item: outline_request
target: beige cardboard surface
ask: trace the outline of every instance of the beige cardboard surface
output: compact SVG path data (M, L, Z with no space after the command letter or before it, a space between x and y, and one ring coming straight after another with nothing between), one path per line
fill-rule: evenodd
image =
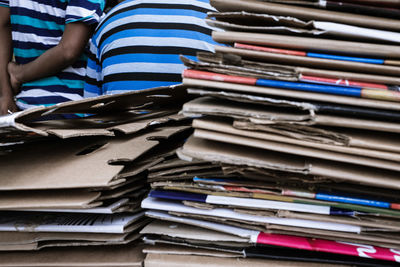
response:
M180 59L191 68L196 68L204 65L204 63L213 64L220 67L224 65L244 67L247 69L254 69L258 72L262 71L266 74L272 71L279 74L281 78L286 77L291 78L294 74L296 78L301 74L305 75L336 78L376 83L391 84L400 84L400 78L392 76L388 76L368 74L353 72L347 72L339 70L329 70L313 68L308 68L290 65L284 62L281 64L260 62L257 57L253 60L243 60L239 55L235 55L235 59L234 62L226 62L225 58L228 57L228 58L232 57L232 54L216 53L197 53L197 57L199 61L195 62L188 60L184 57Z
M400 189L398 173L369 167L362 167L355 165L331 161L321 160L303 157L296 157L289 154L283 154L272 151L268 153L262 150L238 145L228 144L191 137L185 144L182 150L178 151L179 157L189 160L192 158L201 159L208 161L213 161L237 165L244 165L269 169L308 174L368 185L393 189Z
M222 257L226 257L230 258L235 257L241 257L241 255L237 253L233 253L225 252L214 250L209 249L193 248L182 246L159 244L152 246L145 246L143 250L143 253L149 254L168 255L192 255L205 256Z
M133 90L126 93L113 95L106 95L74 101L70 101L47 107L40 107L22 111L8 116L0 116L0 127L3 131L28 135L26 137L32 137L32 133L43 136L47 136L51 133L59 136L65 138L76 136L99 135L113 135L107 130L103 129L105 124L99 125L95 118L86 118L75 120L68 120L39 123L37 129L35 125L31 125L32 121L36 120L50 114L77 113L102 114L98 120L105 122L110 113L125 112L128 110L136 110L144 108L151 108L156 105L170 105L172 100L178 103L182 103L187 99L187 94L184 87L180 85L175 85L177 86L152 88L144 90ZM71 131L69 127L65 127L65 124L77 126L77 123L83 121L86 125L80 125L76 131ZM133 125L120 125L121 130L131 131ZM127 118L130 120L136 116L134 112ZM135 112L137 116L143 117L143 114ZM102 129L90 129L94 126ZM52 131L48 132L50 126ZM57 123L61 128L56 127ZM93 126L88 129L88 125ZM121 116L117 119L122 120ZM145 128L145 125L140 126Z
M307 67L319 69L329 69L363 73L378 75L392 76L399 77L399 67L392 66L363 63L346 61L326 59L279 54L252 50L235 48L226 46L221 46L215 45L215 52L226 53L231 53L242 57L248 59L278 64L290 64L290 65ZM246 42L246 39L235 38L234 42ZM215 38L217 42L221 42L224 40ZM248 38L253 38L250 36L245 36ZM248 43L252 41L247 41ZM266 46L268 45L264 42Z
M245 266L262 267L270 266L279 267L307 266L308 267L314 266L317 267L322 265L319 263L304 262L282 261L278 261L262 259L238 258L226 258L205 256L183 255L168 255L152 254L148 254L145 259L144 264L145 267L180 267L184 266L189 267L201 267L205 266L214 267L241 267ZM348 266L346 265L324 264L324 266L331 267Z
M241 92L259 94L267 96L279 96L296 99L302 99L312 101L317 101L340 104L344 104L364 107L400 111L400 104L395 102L375 100L351 97L322 94L309 92L305 92L290 90L263 87L230 83L209 81L205 80L183 78L183 83L189 87L201 87L216 90L226 90L232 92Z
M207 240L211 242L247 242L248 240L236 236L223 233L194 226L183 224L171 222L156 220L151 223L143 228L140 232L142 234L149 234L168 235L166 236L181 238L197 240Z
M341 23L359 26L398 31L400 30L398 20L392 19L375 17L355 14L351 14L351 16L345 13L311 8L296 6L295 9L292 5L274 4L276 3L250 0L211 0L210 4L220 12L239 11L243 11L259 13L267 13L271 15L290 16L296 17L300 19L308 20L315 19L315 20L328 21Z
M400 153L394 153L369 149L355 148L343 146L338 146L304 141L280 135L273 134L254 131L244 130L234 128L229 121L219 120L201 119L197 119L193 121L193 127L197 129L201 129L225 133L229 133L233 135L245 136L247 137L281 143L284 143L324 150L355 155L362 157L367 157L383 159L391 161L400 162ZM375 140L371 140L372 142Z
M350 163L359 165L372 167L385 169L400 172L400 166L399 162L364 157L324 150L302 146L294 145L287 143L279 143L267 140L256 139L249 137L240 136L205 130L200 129L196 129L194 133L195 137L217 141L259 148L269 151L274 151L302 156L335 161L346 163Z
M134 244L130 245L118 246L81 247L57 248L50 248L45 250L30 252L0 252L0 266L8 267L11 266L33 266L37 267L48 266L98 266L142 266L142 262L144 258L142 251L142 246Z
M307 37L290 36L284 35L260 33L241 32L223 31L214 31L212 35L214 40L221 43L228 43L239 42L244 43L286 48L309 51L315 50L335 54L339 52L346 53L367 55L371 57L396 58L400 58L400 53L398 50L396 45L385 45L362 42L343 41L331 39L323 39ZM394 76L400 76L398 74Z
M160 142L155 139L151 140L148 139L155 136L168 137L188 127L176 127L174 128L159 129L146 134L134 137L128 136L116 139L102 140L98 143L92 141L92 145L100 144L100 147L95 151L85 155L78 155L85 148L91 148L90 143L86 140L82 139L72 140L49 144L32 144L32 146L22 151L17 151L7 157L7 160L0 161L0 189L5 190L51 189L70 188L106 187L118 183L124 182L123 179L116 179L117 175L124 167L120 165L110 165L109 162L131 162L147 151L156 146ZM23 168L20 167L23 161Z
M87 233L65 232L5 232L1 232L0 239L0 244L4 246L10 245L27 244L40 242L45 241L57 240L60 241L64 240L89 241L112 241L116 242L125 240L129 233L120 234L102 233Z
M305 125L320 125L360 129L381 131L385 132L400 133L400 124L393 122L388 122L369 119L361 119L349 117L329 115L320 115L312 112L292 110L285 110L281 108L252 105L245 103L230 102L208 97L203 97L195 99L184 104L182 111L187 116L211 115L218 116L231 117L251 122L255 124L265 125L278 124Z
M0 209L28 209L55 208L53 209L62 208L72 208L70 209L89 208L99 206L103 203L97 199L100 197L101 193L97 192L89 192L86 190L49 190L45 191L18 191L0 192Z

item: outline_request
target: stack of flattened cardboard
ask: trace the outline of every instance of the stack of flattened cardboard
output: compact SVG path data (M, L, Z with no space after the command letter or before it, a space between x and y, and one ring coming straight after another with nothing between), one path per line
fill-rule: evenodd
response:
M218 12L209 14L208 23L226 30L213 33L214 39L226 45L216 46L216 53L199 53L197 61L181 58L189 68L183 72L183 82L190 94L201 96L183 105L183 115L195 118L193 122L194 133L178 152L179 159L194 162L201 160L221 165L217 172L197 176L192 179L168 179L152 181L152 191L142 204L148 216L159 219L144 228L145 242L158 245L145 248L148 266L177 266L185 260L190 267L205 263L211 266L235 266L232 259L243 258L239 262L245 265L258 264L264 260L279 261L284 266L291 264L309 266L310 262L365 266L396 266L400 260L400 91L400 20L396 19L400 13L398 1L383 1L387 6L374 6L373 1L308 1L210 0ZM187 255L192 255L193 259L188 262ZM398 15L390 19L390 12ZM226 176L221 178L221 170Z
M143 258L141 247L135 246L140 237L139 232L151 219L145 217L140 203L149 191L147 180L147 169L167 159L191 133L191 120L177 113L188 99L186 89L181 86L156 88L63 103L52 107L38 108L0 117L0 215L0 266L142 266ZM70 113L83 115L78 119L60 119L60 117Z

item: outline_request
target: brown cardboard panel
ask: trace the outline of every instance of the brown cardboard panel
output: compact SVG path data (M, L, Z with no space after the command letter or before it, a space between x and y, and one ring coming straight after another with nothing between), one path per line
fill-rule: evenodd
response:
M119 234L99 233L87 233L65 232L20 232L1 232L0 239L0 245L4 246L11 245L37 243L45 241L57 240L60 241L64 240L87 241L105 241L116 242L125 240L130 233Z
M187 94L184 87L180 85L175 86L152 88L144 90L133 90L127 93L112 95L107 95L75 101L70 101L62 103L49 107L40 107L23 111L7 116L0 117L0 125L2 132L7 133L19 134L21 137L25 134L25 138L49 135L48 127L54 129L52 133L64 138L75 136L98 135L100 134L111 135L103 129L92 130L93 127L87 128L88 125L97 125L97 128L104 128L104 124L100 125L95 119L91 124L92 118L86 118L75 120L66 120L55 122L46 121L39 123L37 129L34 124L30 125L30 123L51 114L76 113L99 114L109 114L113 112L126 112L127 110L138 109L145 107L150 108L156 105L170 105L171 101L175 101L175 103L183 103L187 98ZM68 131L70 127L65 128L65 124L76 126L78 122L84 122L86 126L82 126L76 132ZM119 127L130 130L129 125ZM136 113L132 113L129 117L130 121ZM126 117L120 115L119 120ZM55 127L58 124L62 129ZM103 121L107 118L103 116ZM137 113L136 115L144 116ZM97 121L101 120L99 117Z
M312 112L302 111L257 105L253 105L246 103L231 102L209 97L204 97L195 99L184 104L182 111L186 116L210 115L217 116L230 117L262 125L280 124L303 125L318 125L371 130L396 133L400 133L400 127L398 123L367 119L362 119L350 117L327 115L319 115Z
M400 153L396 153L359 148L349 147L341 145L334 145L310 142L271 133L237 129L231 125L230 121L212 119L197 119L193 121L193 127L197 129L201 129L225 133L229 133L233 135L245 136L247 137L269 141L280 143L284 143L330 151L355 155L362 157L368 157L387 160L391 161L400 162ZM400 139L396 139L392 146ZM371 142L375 141L371 138ZM400 143L398 147L400 148Z
M158 145L159 141L154 137L161 138L167 138L183 130L187 129L187 127L176 127L172 128L158 129L146 134L134 137L128 136L116 139L101 139L97 141L84 139L65 140L61 142L46 143L40 144L33 144L22 151L17 151L8 155L6 160L0 162L0 189L5 190L51 189L72 188L87 188L91 187L95 188L104 187L124 182L124 179L117 179L117 176L123 168L123 166L111 165L109 163L131 162L152 148ZM94 151L90 151L91 148L98 148ZM24 163L22 169L21 166L22 161ZM91 153L81 153L87 151Z
M385 169L400 172L400 165L398 162L358 156L325 150L321 150L317 148L312 148L284 143L280 143L268 140L264 140L241 136L228 134L200 129L196 129L194 133L195 137L234 144L242 145L264 149L268 151L274 151L308 157L312 157L320 159L336 161L372 167Z
M356 106L374 108L386 110L393 110L400 111L400 104L395 102L376 100L334 95L330 95L317 93L271 88L255 86L221 82L217 82L204 80L183 78L183 83L189 87L198 87L216 91L225 90L232 92L238 92L258 94L265 96L278 96L296 99L302 99L312 101L318 101L331 103L352 105Z
M98 192L90 192L86 190L49 190L45 191L16 191L2 192L0 195L0 210L5 209L47 209L60 209L67 208L71 209L90 208L99 206L103 203L97 199L102 195Z
M210 242L247 242L248 240L236 236L202 228L179 223L156 220L151 223L143 228L140 232L142 234L151 234L166 235L170 237L174 237L179 238L197 240L207 240Z
M221 43L230 43L239 42L244 43L286 48L309 51L322 51L334 54L339 52L344 53L367 55L371 57L396 58L400 58L400 54L395 45L386 45L361 42L343 41L331 39L321 39L309 37L303 37L282 35L261 33L240 32L224 31L214 31L212 35L214 40ZM399 76L399 74L393 71L392 75ZM386 71L389 72L389 67Z
M293 138L301 140L319 143L352 147L364 148L373 150L388 151L399 153L400 151L400 140L395 136L398 134L380 132L337 127L333 128L324 128L315 126L285 125L262 125L244 121L237 121L237 120L232 123L235 128L254 131L263 131Z
M399 67L354 62L337 60L324 59L318 58L304 57L280 54L252 50L242 49L225 46L215 46L215 51L219 53L231 53L242 57L248 59L278 64L290 64L290 65L307 67L319 69L329 69L346 71L351 72L356 72L399 77ZM245 40L234 40L238 42L240 41L245 42ZM220 42L223 40L217 40Z
M400 185L397 172L390 171L368 167L363 167L351 164L303 157L294 156L289 154L284 154L271 151L267 153L263 150L244 146L217 142L191 137L185 144L182 150L178 151L179 157L189 160L192 158L225 163L229 164L251 166L261 168L314 175L336 179L343 181L393 189L400 189Z
M400 27L397 20L384 18L354 14L350 16L347 13L317 9L298 6L294 7L290 5L279 4L268 2L249 0L210 0L211 5L221 12L242 11L261 13L267 13L271 15L290 16L305 20L314 20L328 21L353 25L388 30L399 31Z
M241 257L242 255L235 253L223 252L215 250L208 249L194 248L182 246L172 245L160 244L156 244L158 245L150 246L145 246L143 250L143 253L149 254L168 255L192 255L205 256L222 257L226 257L230 258L235 257Z
M79 247L57 248L49 248L44 250L31 252L0 252L0 266L8 267L11 266L33 266L37 267L50 266L113 266L136 266L141 267L144 258L141 245L133 244L128 245L119 246Z
M303 219L318 220L323 221L340 223L356 225L372 228L385 228L390 229L394 231L400 231L400 222L396 219L383 218L375 217L374 219L370 217L364 218L362 216L356 217L331 216L310 214L306 213L302 213L287 211L280 210L277 215L279 217L292 218Z
M308 68L290 65L284 62L278 65L276 62L271 63L261 62L259 58L254 58L254 60L245 60L236 54L234 56L235 60L229 60L233 55L232 53L224 54L226 53L197 53L198 62L191 61L184 57L180 58L189 68L195 68L214 67L214 71L218 67L219 69L224 68L229 73L233 70L242 72L246 70L249 76L249 70L253 70L253 73L257 73L265 75L272 72L279 76L280 79L285 79L293 80L294 77L298 78L301 74L305 75L335 78L376 83L391 84L400 84L400 78L392 76L375 75L352 72L347 72L339 70L329 70L313 68Z
M214 267L233 267L240 266L267 267L265 266L284 267L303 266L310 267L314 266L317 267L322 265L319 263L304 262L284 261L268 260L264 259L246 258L227 258L206 256L184 255L174 255L152 254L148 254L145 259L144 264L147 267L180 267L184 266L189 267L201 267L205 266ZM324 266L331 267L347 266L348 265L324 264Z

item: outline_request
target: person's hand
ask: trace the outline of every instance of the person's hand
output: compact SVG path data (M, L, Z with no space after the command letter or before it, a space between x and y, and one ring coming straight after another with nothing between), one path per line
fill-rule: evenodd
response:
M10 79L10 82L14 95L17 95L20 91L20 90L22 83L18 77L19 77L19 70L18 72L19 65L14 62L9 62L7 67Z
M13 97L12 94L7 94L0 97L0 115L5 115L18 111L18 109L16 105Z

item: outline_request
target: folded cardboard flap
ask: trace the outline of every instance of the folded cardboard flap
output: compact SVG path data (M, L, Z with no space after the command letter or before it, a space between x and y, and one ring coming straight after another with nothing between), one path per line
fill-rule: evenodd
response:
M123 170L124 166L114 164L120 164L131 163L143 154L158 145L161 139L165 139L189 128L186 126L156 129L151 132L135 136L125 136L118 138L108 138L93 139L81 138L55 141L50 144L45 142L41 143L35 143L25 146L24 150L19 151L15 151L7 156L7 161L0 161L0 186L1 190L22 190L45 189L78 188L99 188L106 187L125 182L125 178L118 177L118 174ZM25 162L22 169L21 162Z
M314 101L362 107L374 108L378 109L396 111L400 111L400 104L395 102L377 100L335 95L330 95L318 93L272 88L231 83L210 81L206 80L184 78L183 83L189 87L198 87L209 90L216 91L225 90L229 92L239 92L249 94L257 94L263 96L281 97L300 100Z
M361 157L367 157L384 159L389 161L400 162L400 153L396 153L371 149L360 148L344 146L344 145L323 144L318 142L310 142L306 140L300 140L296 138L293 138L280 135L273 132L262 132L249 130L239 129L232 126L231 122L221 119L195 119L193 122L193 128L207 130L216 132L229 133L233 135L243 136L255 139L259 139L269 141L286 144L290 144L323 150L347 154L357 155ZM393 144L395 146L396 139Z
M214 267L240 267L245 266L262 267L269 266L290 267L297 266L314 267L321 266L321 263L304 262L294 261L284 261L263 259L251 258L227 258L206 256L186 255L176 255L154 254L148 254L145 259L144 263L146 267L178 267L182 266L191 267L201 267L205 266ZM324 266L331 267L344 267L348 265L328 264L324 263Z
M297 173L307 174L360 184L393 189L400 189L398 176L398 172L389 171L375 168L331 161L294 156L271 151L268 153L259 149L232 144L228 144L196 138L192 136L188 140L183 147L183 149L178 151L178 157L190 159L191 158L236 165L239 165Z
M89 266L93 267L102 266L108 266L112 267L119 266L134 266L141 267L143 262L144 256L142 252L142 245L134 244L129 245L117 246L98 246L58 248L49 248L44 250L31 252L0 252L0 266L4 267L17 266L36 267L49 266L59 267L64 266L80 266L84 267Z
M330 11L319 9L297 6L273 3L264 1L246 0L211 0L210 4L221 12L227 12L242 11L260 13L283 16L290 16L305 20L314 20L328 21L353 25L387 30L400 31L400 26L397 19L381 18L377 17L354 14L350 16L346 13L340 12Z
M237 257L242 257L243 255L236 253L232 253L215 250L210 249L198 248L193 248L184 246L170 245L162 244L158 244L153 246L145 246L142 252L147 254L168 255L195 255L202 256L225 257L230 258Z
M97 199L101 196L101 192L90 192L86 190L74 189L69 190L57 190L35 191L16 191L0 192L0 210L21 209L31 209L54 208L58 208L62 209L69 208L73 209L86 208L91 208L99 206L103 203Z
M247 137L199 129L196 129L194 133L194 137L217 141L263 149L267 151L274 151L306 157L340 162L383 169L392 170L390 171L400 172L400 162L385 160L382 159L365 157L326 150L322 150L315 148L289 144L290 143L280 143L268 140L264 140Z
M214 231L199 227L192 226L184 224L164 221L156 220L144 227L140 232L142 234L150 234L165 235L171 237L184 239L201 240L207 240L213 242L228 242L247 242L247 240L240 238L236 236Z
M371 41L376 40L386 41L400 43L400 34L393 31L386 31L351 25L326 21L315 21L311 20L305 21L300 20L294 17L271 15L267 14L251 13L243 11L239 12L222 12L218 13L210 12L205 22L211 26L221 28L230 31L239 31L267 33L294 34L321 36L325 36L333 38L350 38L353 40L367 40Z
M306 67L318 69L325 69L340 70L350 72L355 72L367 74L390 76L393 76L397 78L400 76L399 72L400 68L396 66L372 64L339 60L298 56L272 53L268 52L236 48L216 45L214 50L219 53L229 53L237 55L250 60L257 60L263 62L279 64L288 64L296 66ZM238 38L233 34L225 39L216 39L217 42L240 42L249 43L248 38L254 38L251 36L246 36L242 37L240 34ZM262 40L258 42L255 40L250 43L255 44L271 46L268 42ZM233 32L238 36L239 32Z

